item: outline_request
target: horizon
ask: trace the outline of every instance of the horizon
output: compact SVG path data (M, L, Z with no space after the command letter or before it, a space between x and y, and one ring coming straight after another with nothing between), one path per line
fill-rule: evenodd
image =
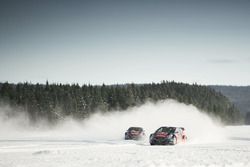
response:
M68 85L72 86L73 85L79 85L81 87L85 85L97 86L101 86L103 85L108 86L123 85L127 85L132 84L139 85L154 84L158 84L165 83L163 82L169 83L173 82L179 84L197 85L202 86L218 86L235 87L250 87L250 85L223 85L215 84L207 85L196 83L189 83L173 81L161 80L163 81L156 82L138 83L132 82L128 83L120 83L108 84L104 83L100 84L82 83L84 84L77 83L71 82L73 83L65 83L45 81L44 83L42 82L28 82L30 81L18 82L0 81L0 84L8 83L9 84L16 84L14 85L21 84L29 84L34 85L38 84L41 85L46 85L47 83L48 82L49 85L58 85L62 84L63 85Z

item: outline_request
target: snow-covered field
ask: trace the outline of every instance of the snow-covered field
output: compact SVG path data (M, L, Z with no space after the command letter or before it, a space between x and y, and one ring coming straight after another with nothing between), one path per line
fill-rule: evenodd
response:
M147 142L121 141L92 141L88 141L74 140L76 141L64 140L60 141L56 140L46 141L33 140L13 141L8 141L4 140L0 142L0 167L63 167L68 166L72 167L76 166L83 167L107 167L111 166L115 167L120 166L137 166L146 167L175 166L186 167L195 166L214 167L218 166L225 167L246 167L250 166L250 126L239 126L237 127L227 127L225 131L233 132L228 140L221 142L197 144L192 144L188 143L174 146L150 146Z
M159 167L163 166L174 167L188 167L192 166L199 167L246 167L250 166L250 126L231 126L225 127L221 126L212 119L200 112L192 106L188 106L171 101L156 105L149 104L136 109L132 112L120 113L109 115L96 115L83 123L70 120L51 129L32 127L24 124L20 125L20 118L1 120L0 135L0 167L85 167L115 167L120 166ZM131 126L136 124L144 127L148 135L161 125L173 125L186 127L189 139L187 143L174 146L150 146L147 139L144 141L124 141L123 139L125 130L131 125ZM3 114L0 118L4 118ZM169 116L171 111L171 118Z

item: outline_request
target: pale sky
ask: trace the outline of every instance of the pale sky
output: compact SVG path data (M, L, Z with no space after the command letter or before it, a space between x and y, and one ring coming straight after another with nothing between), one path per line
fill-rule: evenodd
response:
M43 83L47 80L51 83L107 84L126 83L142 83L161 82L162 80L210 85L250 85L250 0L155 0L97 1L91 0L87 1L26 0L28 1L1 0L0 5L0 82L6 81L15 83L22 82Z

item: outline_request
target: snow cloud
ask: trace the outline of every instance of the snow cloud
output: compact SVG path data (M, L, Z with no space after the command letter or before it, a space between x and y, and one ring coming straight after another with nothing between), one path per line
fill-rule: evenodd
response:
M197 143L214 142L224 140L225 136L223 128L219 123L204 113L200 111L195 107L191 105L187 105L173 100L168 100L155 103L147 103L141 106L132 108L126 111L118 111L106 113L105 114L98 112L90 117L89 119L81 121L76 121L72 118L68 118L53 127L46 126L46 122L41 122L36 126L29 126L29 122L26 116L21 114L11 117L6 117L6 113L7 108L1 108L0 123L0 134L0 140L72 140L90 142L116 142L123 141L125 131L131 126L139 126L144 128L147 136L145 143L147 142L148 136L161 126L180 126L185 128L187 133L189 143L193 144Z

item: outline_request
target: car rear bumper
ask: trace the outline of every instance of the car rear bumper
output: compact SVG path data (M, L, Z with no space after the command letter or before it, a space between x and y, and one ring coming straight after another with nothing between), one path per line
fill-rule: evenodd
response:
M138 136L125 136L125 140L139 140L143 138L144 137L140 135Z
M160 138L156 139L155 138L151 140L150 143L152 145L173 145L174 144L174 140L172 139L162 138L158 139Z

